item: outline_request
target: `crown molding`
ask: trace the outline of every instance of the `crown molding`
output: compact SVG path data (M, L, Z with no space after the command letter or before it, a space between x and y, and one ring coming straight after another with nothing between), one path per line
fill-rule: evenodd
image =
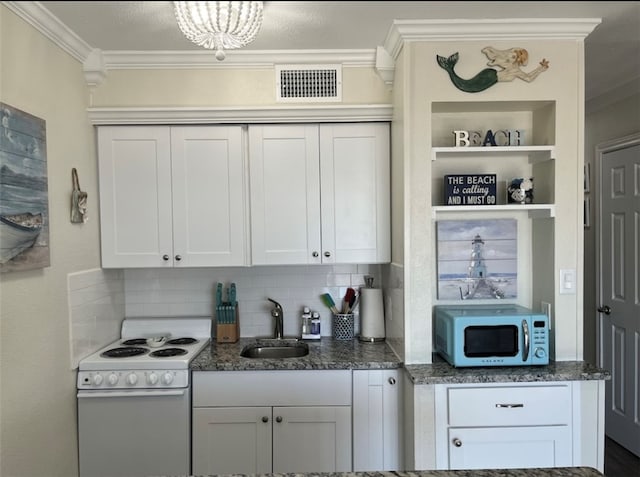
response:
M385 40L384 47L393 59L397 58L405 42L430 41L450 41L491 39L495 41L499 40L522 39L583 39L590 34L602 20L598 18L572 18L568 19L550 18L533 19L502 19L406 20L394 20Z
M363 49L361 50L231 50L226 52L226 58L222 61L217 61L211 50L157 51L102 51L103 57L106 69L192 69L272 68L277 64L341 64L348 67L372 67L375 63L376 49Z
M256 107L190 107L168 108L88 108L88 117L93 125L189 124L221 124L264 123L275 122L282 123L321 122L356 122L391 121L393 106L389 104L373 104L369 105L276 106Z
M91 52L93 48L71 30L56 17L49 12L40 2L32 2L22 1L18 2L10 1L6 1L2 3L10 10L32 26L53 42L64 51L80 62L84 62Z

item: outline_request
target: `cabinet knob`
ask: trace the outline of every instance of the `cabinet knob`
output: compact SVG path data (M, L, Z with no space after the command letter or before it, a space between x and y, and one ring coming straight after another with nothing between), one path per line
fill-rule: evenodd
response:
M277 416L276 418L276 422L281 423L283 419L281 416Z
M263 416L261 420L262 420L263 423L267 423L269 420L270 419L266 416Z
M317 251L314 251L312 254L313 257L316 258L320 255L319 254Z
M182 259L181 255L176 255L175 258L176 261L180 261Z
M329 251L325 251L324 254L324 256L328 258L329 256L330 258L331 254Z
M396 383L396 379L392 377L391 376L388 380L389 384L391 385L395 385Z
M452 441L455 447L461 447L462 445L462 443L460 439L456 438L455 437Z
M170 259L169 255L165 254L165 256L164 254L162 258L164 261L168 261Z

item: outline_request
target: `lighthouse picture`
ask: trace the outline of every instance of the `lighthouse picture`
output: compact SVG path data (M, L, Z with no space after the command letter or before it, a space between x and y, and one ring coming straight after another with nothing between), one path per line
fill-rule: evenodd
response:
M517 221L513 219L498 219L496 220L480 220L438 221L437 226L438 260L438 299L447 300L498 299L517 298Z

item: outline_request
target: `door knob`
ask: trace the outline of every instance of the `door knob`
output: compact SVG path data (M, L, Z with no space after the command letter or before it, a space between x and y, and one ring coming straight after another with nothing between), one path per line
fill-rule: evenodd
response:
M181 255L176 255L175 258L176 261L180 261L182 259Z
M313 257L315 258L319 256L319 253L316 251L315 250L312 254Z
M277 416L276 418L276 422L278 422L278 423L282 422L283 418L281 416Z
M396 382L395 378L391 377L388 380L389 384L391 385L395 385L396 383Z
M598 307L597 310L598 312L603 313L606 315L610 315L612 310L611 309L608 305L603 305L605 306Z
M269 419L267 416L263 416L262 418L262 422L265 423L267 423Z
M325 251L327 252L324 252L324 256L328 258L329 256L330 258L331 254L329 251Z
M164 254L162 258L164 261L168 261L169 260L169 256L166 254L165 255Z
M462 445L462 443L460 439L456 438L455 437L452 441L455 447L461 447Z

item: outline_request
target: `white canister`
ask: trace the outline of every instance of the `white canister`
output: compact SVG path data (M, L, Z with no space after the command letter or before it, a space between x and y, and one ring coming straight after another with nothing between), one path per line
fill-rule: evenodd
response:
M383 294L381 289L371 288L362 288L360 291L360 331L359 340L368 342L381 341L385 340L384 312L383 301Z

